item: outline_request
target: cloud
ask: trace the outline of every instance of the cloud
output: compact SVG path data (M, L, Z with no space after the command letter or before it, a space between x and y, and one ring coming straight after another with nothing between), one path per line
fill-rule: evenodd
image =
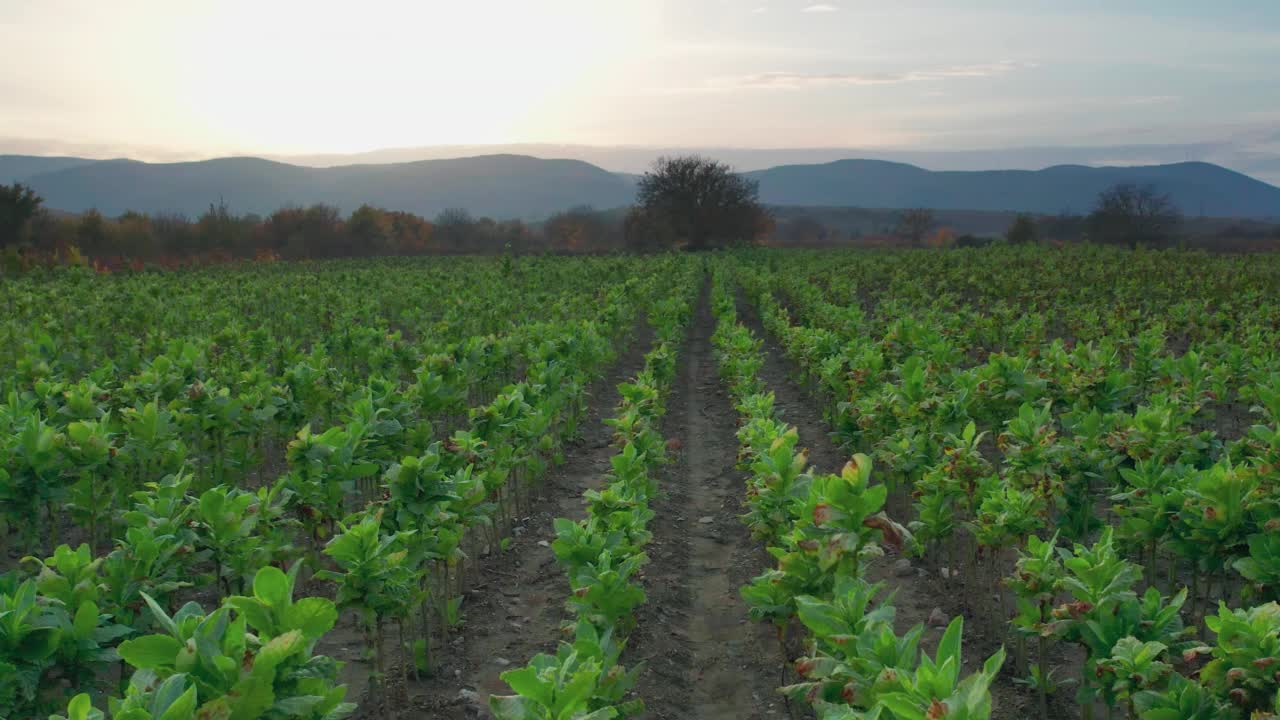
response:
M805 6L800 12L809 13L827 13L839 11L838 7L830 4L822 3Z
M1181 96L1167 95L1154 95L1152 96L1137 96L1118 98L1113 101L1105 100L1102 102L1109 104L1132 106L1160 105L1178 102L1182 100Z
M218 147L210 148L198 152L157 145L144 145L129 143L81 141L34 137L0 136L0 154L10 153L15 154L51 156L71 156L97 159L120 158L125 157L152 162L179 162L231 155L247 155L255 153L238 148Z
M893 72L867 73L827 73L815 74L778 71L761 73L728 80L729 87L737 88L799 88L833 86L873 86L958 78L976 78L998 76L1020 69L1036 67L1034 63L1022 63L1010 61L1000 61L995 63L947 66L939 68Z
M1091 159L1084 164L1091 166L1126 167L1136 167L1158 165L1163 164L1167 161L1157 157L1129 157L1115 158L1104 156L1100 158Z

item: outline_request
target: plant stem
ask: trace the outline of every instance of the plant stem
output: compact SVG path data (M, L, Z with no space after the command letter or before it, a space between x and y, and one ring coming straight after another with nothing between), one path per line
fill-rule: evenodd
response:
M1042 720L1049 720L1048 707L1048 691L1047 687L1049 670L1047 662L1048 640L1042 633L1038 637L1038 659L1040 678L1038 684L1039 703ZM1042 617L1045 612L1042 605Z

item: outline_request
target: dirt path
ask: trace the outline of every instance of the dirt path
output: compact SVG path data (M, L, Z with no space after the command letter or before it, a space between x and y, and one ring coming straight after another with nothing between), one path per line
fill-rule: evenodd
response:
M556 517L578 518L583 514L582 491L599 485L609 469L611 430L603 421L612 416L619 399L617 387L643 369L644 356L653 344L653 331L646 321L639 324L628 348L603 377L591 385L588 411L581 421L582 440L566 448L566 463L549 471L531 512L514 529L508 549L500 554L478 560L462 608L465 624L443 652L442 665L433 677L409 683L410 706L401 710L402 718L488 718L487 699L490 694L507 694L511 691L499 677L502 672L521 666L539 652L553 652L561 635L560 626L567 617L563 603L569 592L568 583L549 546L554 537L551 524ZM379 716L376 711L362 713L362 718ZM353 685L350 697L360 698ZM365 702L371 710L377 704Z
M786 717L781 697L775 694L783 661L769 628L751 622L737 589L769 566L770 558L737 518L744 510L744 476L734 468L737 450L736 413L719 382L710 340L714 326L707 293L703 292L682 360L681 372L668 403L666 432L684 448L662 477L663 492L654 504L655 516L644 585L649 599L640 611L638 628L629 643L628 663L645 662L637 693L647 704L646 719L735 720Z
M893 601L896 610L895 627L900 634L920 622L926 627L921 643L922 650L932 653L945 627L929 624L930 616L939 609L948 622L952 616L965 615L963 664L967 673L977 670L988 656L997 651L1004 641L1003 635L980 626L964 603L961 593L942 579L928 576L919 558L907 558L886 548L885 556L870 563L867 580L885 583L886 589L895 593ZM810 463L822 472L838 473L848 456L830 437L830 427L820 410L821 402L812 397L797 379L801 377L799 369L785 355L775 340L762 326L755 307L741 294L737 303L741 321L765 342L766 360L760 376L775 394L775 407L781 411L784 419L797 427L802 445L810 448ZM1013 661L1006 660L1005 671L993 686L993 720L1019 720L1035 715L1033 695L1012 682ZM894 517L905 525L910 518Z

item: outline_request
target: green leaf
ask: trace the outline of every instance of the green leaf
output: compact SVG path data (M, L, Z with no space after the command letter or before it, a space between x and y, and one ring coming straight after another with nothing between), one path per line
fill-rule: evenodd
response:
M169 720L178 720L191 717L195 709L196 697L196 689L194 685L187 687L187 675L179 673L171 676L165 680L155 692L150 709L152 716L158 720L165 717Z
M260 569L255 576L253 584L253 591L255 596L269 607L277 610L281 610L290 605L292 589L289 579L283 571L276 567L268 565Z
M293 630L272 639L258 651L254 663L254 669L255 675L261 670L273 673L276 667L291 656L303 650L306 644L306 640L300 630Z
M259 720L275 702L274 692L271 679L258 674L257 664L252 675L233 686L227 697L234 699L229 716L231 720Z
M271 708L272 714L292 718L310 718L314 716L316 708L326 699L322 696L314 695L304 695L287 698L279 701Z
M540 717L537 710L537 704L527 698L518 695L514 696L490 696L489 705L495 720L528 720L532 718Z
M309 641L314 641L328 632L334 627L338 616L335 604L326 598L316 597L306 597L291 605L284 613L283 622L286 628L300 630Z
M86 601L81 603L74 617L73 624L73 633L76 638L81 639L90 638L97 627L99 619L99 611L97 605L91 601Z
M896 720L925 720L925 713L915 703L909 695L902 693L889 693L879 697L880 702L891 711Z
M154 669L171 666L184 646L179 640L170 636L162 635L150 635L122 642L117 651L123 661L137 669Z
M162 714L157 717L157 720L189 720L193 718L197 700L196 686L191 686L171 704L167 708Z
M321 718L321 720L343 720L355 712L357 705L353 703L339 703Z
M144 592L140 593L147 604L153 615L163 628L172 635L177 636L178 632L177 626L175 622L155 601L151 596Z
M519 695L532 700L542 705L549 705L552 699L550 690L540 678L537 670L533 667L524 667L502 673L500 678L506 683Z
M954 667L958 670L961 665L961 649L963 617L958 615L949 624L940 642L935 657L936 663L940 668L950 659L954 661Z
M20 642L16 651L16 655L19 659L31 662L45 660L56 652L60 642L61 634L57 628L47 627L40 627L32 630L25 635Z
M270 608L259 599L240 596L234 596L227 599L228 604L243 616L248 624L261 634L272 635L276 633L278 629L274 621Z
M372 476L380 469L378 463L361 463L352 465L351 470L352 476L356 478L363 478Z
M834 606L809 596L799 596L795 598L798 619L819 638L846 633L849 629Z
M66 716L67 720L99 720L103 717L102 713L92 706L91 700L89 694L81 693L72 698L68 704Z
M208 702L199 708L196 714L196 720L229 720L232 716L232 711L227 696L222 696Z
M555 700L556 706L562 710L567 710L571 713L580 708L584 708L588 700L597 686L599 674L597 665L595 668L585 668L577 670L568 681L560 687ZM571 662L566 661L566 665Z

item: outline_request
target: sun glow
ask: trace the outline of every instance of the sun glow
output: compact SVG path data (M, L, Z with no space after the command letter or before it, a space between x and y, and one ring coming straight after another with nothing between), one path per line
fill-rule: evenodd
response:
M571 101L578 85L600 81L617 60L636 50L657 21L653 3L645 2L594 2L586 0L461 2L258 2L236 0L213 3L124 2L108 11L56 2L28 13L66 14L69 21L57 37L20 37L30 50L50 58L42 72L59 72L81 95L104 94L95 127L119 137L132 132L155 144L201 145L225 152L342 152L389 146L513 142L536 139L541 129L533 118L550 115L547 110ZM48 135L69 135L69 127L50 127ZM21 35L0 27L0 37ZM121 42L123 37L146 38L140 42Z

